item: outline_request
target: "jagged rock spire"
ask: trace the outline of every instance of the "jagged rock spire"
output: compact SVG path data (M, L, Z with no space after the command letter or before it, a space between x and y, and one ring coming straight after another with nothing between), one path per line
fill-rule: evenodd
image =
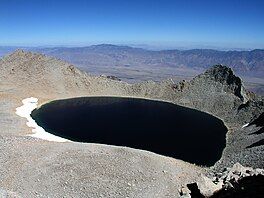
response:
M245 89L242 81L239 77L235 75L232 69L226 66L222 65L215 65L204 72L204 74L199 75L213 80L217 82L219 82L226 86L230 92L231 92L238 97L244 102L246 102L249 98L247 90Z

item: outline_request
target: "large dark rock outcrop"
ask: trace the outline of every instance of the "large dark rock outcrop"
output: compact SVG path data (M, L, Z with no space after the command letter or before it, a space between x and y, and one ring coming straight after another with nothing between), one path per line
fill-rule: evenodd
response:
M213 79L214 81L222 83L225 87L225 91L233 93L235 95L240 98L244 102L248 100L247 92L243 86L242 81L240 78L235 75L234 74L231 68L221 65L216 65L211 68L207 70L204 74L201 75L205 76L209 76L208 77Z

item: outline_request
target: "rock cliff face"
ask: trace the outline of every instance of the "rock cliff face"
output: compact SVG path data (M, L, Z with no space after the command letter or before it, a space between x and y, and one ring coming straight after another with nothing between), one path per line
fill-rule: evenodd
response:
M76 189L89 183L82 175L90 173L95 173L86 177L97 180L89 187L90 193L84 190L77 190L75 196L83 196L98 197L102 191L102 195L107 196L106 191L100 190L100 186L111 188L112 196L123 197L130 194L140 197L148 197L154 195L177 197L180 186L198 180L200 172L211 171L184 162L142 151L136 151L132 149L107 146L101 146L90 144L66 143L53 143L30 138L24 135L31 133L24 120L15 115L14 111L16 107L21 106L21 100L32 96L38 98L41 103L57 99L85 96L102 96L109 95L116 96L139 97L166 101L207 112L221 119L229 129L226 140L227 142L222 157L211 169L218 171L227 166L233 166L237 161L245 166L251 166L258 168L264 168L264 145L247 147L263 139L263 133L253 134L260 129L255 124L242 128L244 124L248 123L259 117L264 111L264 99L245 90L241 79L235 75L231 69L225 66L217 65L209 69L204 73L189 81L183 81L176 84L171 80L156 83L151 81L133 84L127 83L103 76L93 76L77 69L72 65L58 59L39 54L18 50L0 60L0 113L1 117L0 124L1 129L0 136L0 157L1 175L0 187L10 191L18 192L28 197L34 197L34 189L43 193L43 184L51 192L47 191L45 196L51 195L53 189L58 195L71 193L71 189L58 181L71 181L75 178L79 178ZM24 178L28 178L28 185L39 178L40 183L35 182L32 188L20 181ZM131 183L131 179L137 183L140 187L136 189ZM60 173L51 178L46 176L54 172ZM26 165L18 169L22 165L18 163L18 158ZM70 170L75 177L71 179L68 174ZM129 189L121 182L130 183ZM168 169L169 173L164 174L163 169ZM39 175L34 176L34 171L39 171ZM116 188L122 189L119 196ZM170 189L166 188L165 183L169 183ZM181 175L176 171L182 170ZM50 186L55 180L54 187ZM126 171L126 175L119 174ZM152 176L158 180L151 180ZM115 185L113 181L120 181ZM66 188L59 188L62 184ZM31 168L27 170L29 164ZM108 174L103 170L108 170ZM24 189L29 189L27 193Z
M223 86L223 91L231 93L238 97L244 102L246 102L248 99L248 94L245 89L240 78L234 75L232 69L225 66L220 65L216 65L209 69L203 74L202 73L199 77L203 76L206 78L214 80L212 81L220 82Z

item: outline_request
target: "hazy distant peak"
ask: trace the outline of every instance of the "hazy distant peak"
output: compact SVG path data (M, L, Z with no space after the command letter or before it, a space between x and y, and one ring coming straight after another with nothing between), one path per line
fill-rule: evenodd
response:
M103 50L140 50L138 49L142 50L144 50L140 48L136 48L124 45L125 46L121 45L105 44L100 44L98 45L94 45L90 46L90 49Z

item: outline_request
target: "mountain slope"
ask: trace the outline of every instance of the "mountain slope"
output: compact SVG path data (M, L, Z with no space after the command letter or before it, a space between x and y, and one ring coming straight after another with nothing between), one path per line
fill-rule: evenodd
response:
M186 50L171 50L153 51L123 46L107 45L96 45L96 46L72 48L54 48L38 49L37 51L63 59L75 64L83 67L88 66L125 66L129 67L138 66L167 67L177 67L198 68L202 68L206 69L212 65L218 64L229 65L235 72L247 75L262 77L264 76L264 50L240 51L222 51L202 49Z

